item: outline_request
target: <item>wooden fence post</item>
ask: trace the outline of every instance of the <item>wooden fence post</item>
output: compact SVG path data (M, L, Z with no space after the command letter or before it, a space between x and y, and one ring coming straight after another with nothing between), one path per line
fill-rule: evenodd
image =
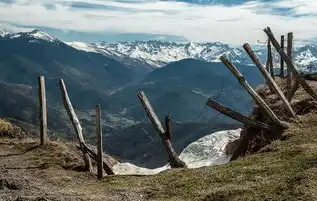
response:
M288 89L287 98L290 103L292 99L300 85L299 86L299 82L296 80L293 86L292 85L290 89Z
M44 76L40 76L38 79L39 95L40 114L40 143L42 146L45 145L47 137L47 110L46 97L45 84L45 80Z
M258 57L256 55L248 43L244 43L243 47L252 60L258 68L265 79L266 79L267 83L270 87L280 98L284 104L285 107L289 112L292 116L294 118L296 118L296 114L292 108L290 104L283 93L270 75L265 69L265 68Z
M275 78L275 77L273 65L273 59L272 52L271 43L269 39L268 40L268 47L267 45L268 51L268 60L271 76L274 80Z
M288 32L287 41L287 54L290 60L292 61L293 47L293 34L291 31L289 34ZM291 94L290 93L290 90L292 86L292 73L291 66L290 68L288 64L287 66L287 95Z
M301 77L301 76L296 69L294 65L290 59L284 51L280 46L276 39L275 39L274 35L269 27L268 27L264 29L264 31L270 39L273 45L280 55L291 69L293 73L294 78L297 80L300 85L304 88L306 92L316 100L317 100L317 95L314 91L307 83L304 78Z
M280 56L280 76L283 77L284 77L284 60L282 56ZM284 48L285 40L284 35L281 35L281 48L284 52Z
M97 174L99 179L103 178L103 153L102 136L102 132L101 115L101 107L100 105L96 105L96 125L97 143Z
M88 154L86 153L84 145L86 145L85 144L82 132L82 128L80 123L74 110L68 95L66 87L64 82L62 78L59 83L63 100L64 105L68 115L71 121L77 135L81 149L83 154L83 158L85 163L85 169L90 172L92 172L92 166L91 161Z
M177 154L174 150L171 143L171 134L169 120L166 120L166 125L167 131L165 131L159 119L146 96L143 91L142 91L137 94L137 95L147 115L152 123L158 134L161 138L163 142L163 144L167 152L169 159L170 164L172 168L181 168L186 167L186 164L181 160L179 158Z
M217 103L214 99L210 98L209 98L206 104L221 113L229 117L247 125L251 127L259 127L265 129L270 129L270 126L264 123L254 120L239 113L228 108L227 108L221 104Z
M287 127L287 125L283 124L269 107L265 102L252 88L247 82L244 77L233 64L229 61L225 55L224 55L220 57L221 60L225 65L232 73L237 79L239 82L247 91L254 100L256 102L266 111L268 115L275 124L283 128Z
M267 72L271 73L270 72L270 68L269 55L269 50L270 42L268 39L267 46L267 53L266 68Z
M98 159L98 155L90 148L85 144L82 145L82 146L87 153L96 161L98 160L97 157ZM104 171L108 174L106 175L115 175L115 174L109 165L104 161L103 162L103 167ZM82 150L81 146L75 146L80 150Z

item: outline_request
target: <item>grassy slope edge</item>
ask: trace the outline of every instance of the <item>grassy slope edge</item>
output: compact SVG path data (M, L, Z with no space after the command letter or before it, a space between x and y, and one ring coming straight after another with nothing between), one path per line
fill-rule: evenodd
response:
M8 166L20 165L26 165L43 160L51 160L56 154L50 155L51 151L46 151L39 148L21 156L15 156L9 162L3 154L10 153L22 145L29 142L25 140L19 141L6 138L0 138L0 163L1 179L12 183L17 182L21 186L20 190L8 189L3 193L0 185L0 201L2 196L13 197L17 195L22 196L41 196L51 200L207 200L213 201L231 200L317 200L317 113L316 109L312 109L300 116L301 122L295 122L286 130L282 134L282 139L274 141L270 144L265 146L256 153L237 160L225 165L186 170L185 169L169 170L153 176L109 176L98 182L95 176L85 173L63 168L61 164L49 165L44 168L31 170L27 169L8 169ZM301 89L296 93L295 101L299 99L311 101L309 97L303 94ZM14 159L18 160L19 164L11 163ZM22 178L14 177L15 173Z

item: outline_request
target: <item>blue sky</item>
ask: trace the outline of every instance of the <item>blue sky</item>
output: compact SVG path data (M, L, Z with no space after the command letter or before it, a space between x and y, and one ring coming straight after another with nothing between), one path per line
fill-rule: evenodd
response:
M265 41L266 39L263 29L268 25L278 35L293 31L297 44L308 43L316 40L317 34L317 0L160 0L42 0L0 0L0 28L11 31L26 31L36 28L44 31L66 41L83 41L87 42L106 41L151 40L161 40L207 42L223 42L235 45L242 45L245 41L255 45L258 41Z

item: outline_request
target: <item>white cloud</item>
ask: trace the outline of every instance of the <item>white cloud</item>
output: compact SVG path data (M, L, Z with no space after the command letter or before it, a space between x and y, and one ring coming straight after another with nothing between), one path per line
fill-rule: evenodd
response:
M141 4L134 1L127 3L113 1L91 0L81 1L87 3L99 4L105 6L113 6L122 9L75 9L70 7L68 3L75 2L72 0L19 0L14 4L0 4L0 18L3 23L45 27L88 32L95 32L99 31L127 33L139 33L169 35L181 36L193 41L218 41L241 45L245 42L254 43L258 40L265 40L265 36L263 30L266 26L270 26L277 35L293 31L296 41L309 40L317 36L317 16L313 16L317 11L317 0L283 0L279 2L266 3L250 2L240 5L227 7L222 5L212 5L208 6L190 5L185 3L173 2L143 1ZM263 6L271 6L275 8L291 8L294 15L305 15L300 17L278 15L270 13L256 12ZM56 9L48 9L42 4L52 4L56 6Z
M32 31L32 29L30 28L24 28L11 25L6 23L1 23L0 21L0 29L3 29L4 31L13 32L23 32Z

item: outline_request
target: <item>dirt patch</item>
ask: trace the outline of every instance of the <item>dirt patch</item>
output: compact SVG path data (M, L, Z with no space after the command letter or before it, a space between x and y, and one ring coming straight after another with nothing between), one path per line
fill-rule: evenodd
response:
M0 179L0 190L8 189L11 190L19 190L23 189L23 185L20 182L12 180L10 181L6 179Z

